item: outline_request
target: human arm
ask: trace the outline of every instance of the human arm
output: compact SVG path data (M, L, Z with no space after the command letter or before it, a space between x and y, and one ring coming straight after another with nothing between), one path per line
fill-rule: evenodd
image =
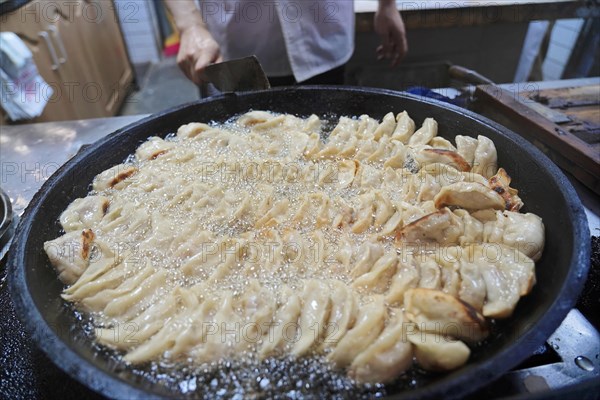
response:
M378 59L389 59L394 67L398 65L407 53L408 47L404 23L400 14L396 6L395 0L378 0L378 8L374 20L375 32L380 36L382 43L377 49Z
M212 63L222 61L219 46L212 36L203 20L202 16L195 4L193 0L165 0L165 3L173 16L176 25L180 33L180 47L176 62L188 78L197 84L203 83L200 75L206 66Z

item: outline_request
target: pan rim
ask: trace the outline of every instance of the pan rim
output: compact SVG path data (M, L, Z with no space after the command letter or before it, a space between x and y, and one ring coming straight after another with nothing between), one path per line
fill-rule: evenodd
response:
M29 204L15 232L15 239L9 251L8 267L9 289L18 316L33 340L60 369L91 389L108 397L149 398L162 398L157 395L134 386L126 380L99 369L71 348L55 334L37 308L26 283L25 266L21 261L26 252L25 243L31 231L31 224L48 194L44 189L61 180L73 166L120 133L184 109L233 97L240 98L268 93L272 95L288 91L344 91L350 93L365 93L417 100L421 103L444 108L454 113L458 113L487 126L500 133L516 145L521 147L553 175L563 198L568 199L568 217L573 223L574 243L580 243L580 247L571 254L569 271L547 313L539 318L529 329L509 346L476 365L468 365L460 370L460 374L452 373L426 386L390 396L394 398L406 397L419 398L438 396L454 397L467 394L475 368L482 387L502 374L497 372L497 363L507 366L503 371L510 369L529 356L528 351L533 343L542 344L559 325L573 306L583 287L589 266L590 254L590 236L585 213L578 195L570 182L561 170L545 155L522 137L499 124L472 112L450 104L405 93L384 89L342 86L305 86L272 89L261 91L222 95L177 106L134 122L107 135L79 153L60 167L44 184Z

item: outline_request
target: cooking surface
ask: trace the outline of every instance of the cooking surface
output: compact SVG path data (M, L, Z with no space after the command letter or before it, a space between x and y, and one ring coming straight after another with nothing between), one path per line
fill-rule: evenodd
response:
M20 215L35 192L59 165L63 163L76 152L81 145L93 142L104 135L143 117L141 116L128 117L23 126L5 127L0 135L0 157L3 161L2 176L2 187L13 201L16 215ZM15 398L50 397L60 396L66 398L98 397L70 378L56 367L32 344L15 316L5 285L0 288L0 305L3 309L0 319L2 379L0 379L0 393L4 396ZM600 228L597 215L593 210L598 210L598 198L582 190L582 199L588 208L588 217L591 231L597 233ZM542 363L557 361L559 351L554 352L547 349L541 349L537 352L542 354ZM511 373L501 379L516 382L518 373ZM567 319L581 328L577 315L570 315ZM494 397L509 393L495 391ZM552 336L556 338L562 335L560 330ZM573 374L573 368L561 370ZM536 388L526 384L525 387L531 390ZM597 292L590 298L599 298ZM582 369L581 376L587 373ZM533 365L540 365L538 360Z

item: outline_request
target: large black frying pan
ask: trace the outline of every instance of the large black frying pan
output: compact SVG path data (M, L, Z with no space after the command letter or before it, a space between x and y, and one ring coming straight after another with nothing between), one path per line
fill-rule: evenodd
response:
M501 126L475 114L447 104L387 90L332 87L299 87L221 96L183 106L143 119L108 136L82 151L57 171L34 197L19 224L8 262L11 293L18 313L35 341L59 367L92 389L110 397L121 398L147 398L152 395L171 396L163 387L144 380L127 368L115 364L106 354L97 352L82 331L81 324L65 306L59 295L63 288L43 251L43 242L59 236L60 227L57 221L60 214L74 199L85 196L95 175L122 161L151 135L164 136L175 131L180 125L194 121L225 120L236 114L253 109L262 109L304 115L315 114L352 115L368 114L381 119L387 112L407 110L418 125L428 116L438 120L441 136L452 138L458 134L474 136L485 135L494 141L498 150L499 164L506 168L526 205L525 211L535 213L543 218L546 228L546 247L542 258L537 265L537 283L531 294L521 300L512 318L500 324L488 345L475 350L468 364L452 373L435 377L422 386L394 394L399 398L406 397L450 398L462 396L489 382L527 358L556 329L573 305L586 278L590 257L589 231L582 206L574 189L560 170L546 157L526 141Z

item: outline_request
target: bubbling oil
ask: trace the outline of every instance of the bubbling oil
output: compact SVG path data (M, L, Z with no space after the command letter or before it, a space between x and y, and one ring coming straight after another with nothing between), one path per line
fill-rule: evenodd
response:
M99 225L93 228L98 238L111 243L124 243L130 246L123 257L131 262L132 253L141 261L128 272L132 276L148 265L167 272L165 285L156 290L148 304L158 302L176 288L191 288L201 284L205 296L230 291L235 296L242 293L254 279L274 294L284 285L301 292L306 279L351 283L350 268L337 261L335 252L345 244L352 248L353 257L362 244L379 233L381 227L371 226L359 233L326 224L315 228L321 206L338 198L356 211L361 207L360 196L365 191L359 187L339 185L339 181L323 178L344 159L341 157L312 159L297 151L297 127L280 126L262 133L268 138L253 144L259 138L252 128L238 124L239 115L221 123L213 121L208 124L215 130L189 140L170 133L165 140L174 145L167 152L149 160L140 160L132 154L124 163L137 169L123 189L108 189L98 193L110 199L109 213L131 203L141 218L130 218L118 226ZM245 351L232 358L197 366L193 359L171 358L167 352L159 359L149 363L129 366L127 371L150 383L190 398L317 398L376 398L388 394L384 385L358 385L342 371L333 369L322 354L296 359L285 357L259 359L254 351ZM214 243L227 238L268 247L269 242L280 243L287 234L295 232L302 242L303 257L299 263L279 249L265 252L259 262L248 263L249 252L244 249L232 268L216 280L209 280L210 273L185 273L182 268L201 250L193 239L203 233L207 233L206 241ZM256 228L257 219L263 216L246 211L234 218L234 211L260 208L269 213L280 202L286 202L287 214L269 225ZM118 320L99 312L92 313L88 325L88 333L99 327L111 327L119 324ZM330 114L315 132L319 139L318 146L323 147L335 125ZM394 383L405 388L415 387L424 374L413 369ZM97 346L99 352L122 368L122 353ZM392 236L383 236L378 238L387 251L395 251ZM386 193L394 204L402 201L402 193L387 189ZM303 207L308 209L304 223L291 218ZM372 171L383 168L382 159L371 162ZM342 211L331 205L329 218ZM329 265L324 258L336 261Z

